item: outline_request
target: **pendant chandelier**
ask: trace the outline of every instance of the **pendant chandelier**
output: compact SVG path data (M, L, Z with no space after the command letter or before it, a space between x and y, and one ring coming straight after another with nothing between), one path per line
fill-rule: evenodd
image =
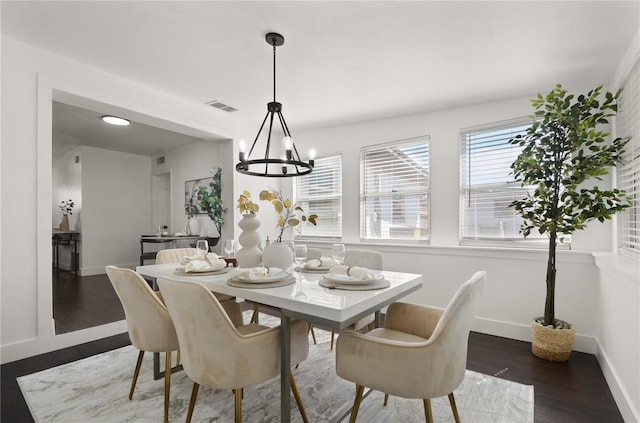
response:
M240 141L239 163L236 164L236 171L248 175L270 177L292 177L305 175L312 172L314 165L314 153L312 149L309 153L310 159L306 162L302 161L300 157L282 113L282 104L276 101L276 47L284 44L284 37L277 33L267 33L266 42L273 47L273 101L267 104L267 112L248 154L246 154L244 142ZM284 135L283 144L285 153L283 157L277 158L270 156L271 150L271 138L274 120L279 122ZM264 156L260 158L251 158L267 119L270 119Z

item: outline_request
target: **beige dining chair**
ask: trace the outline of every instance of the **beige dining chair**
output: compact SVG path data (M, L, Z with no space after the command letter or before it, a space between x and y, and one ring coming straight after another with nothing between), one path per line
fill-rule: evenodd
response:
M464 379L466 369L468 337L482 290L486 280L486 272L478 271L460 287L445 309L404 303L394 303L389 306L383 328L375 329L366 334L342 332L337 340L336 353L336 371L339 376L356 384L356 394L349 423L355 422L365 386L385 393L385 406L389 395L407 398L423 399L426 421L433 422L430 399L447 395L456 423L460 422L453 392Z
M344 265L353 266L364 267L371 270L384 270L384 258L382 253L376 251L357 249L349 249L345 251ZM375 314L370 314L344 329L350 331L359 331L366 327L370 328L375 319ZM331 337L330 350L333 350L334 344L335 330L332 328Z
M164 402L164 423L168 422L168 415L170 399L171 362L172 351L178 351L178 340L171 317L164 304L139 274L132 270L113 266L106 266L106 272L124 308L129 334L132 345L139 349L139 353L128 398L132 399L145 351L156 352L166 352Z
M157 252L156 260L156 264L163 264L180 263L184 257L187 257L196 255L198 251L194 248L179 248L175 249L165 249ZM237 306L235 297L219 293L213 293L221 303L223 307L231 319L235 326L239 326L243 324L243 320L241 308ZM159 295L162 300L162 294L159 294Z
M176 282L160 278L159 283L175 325L182 352L183 366L186 373L194 383L186 419L187 423L191 420L200 385L224 389L233 389L235 394L235 422L240 423L242 419L241 403L243 388L259 384L280 375L280 326L268 328L257 324L252 324L236 327L232 323L216 298L207 288L197 282ZM309 349L306 323L302 321L293 321L291 325L291 364L297 364L307 358ZM292 374L291 387L303 420L308 421Z

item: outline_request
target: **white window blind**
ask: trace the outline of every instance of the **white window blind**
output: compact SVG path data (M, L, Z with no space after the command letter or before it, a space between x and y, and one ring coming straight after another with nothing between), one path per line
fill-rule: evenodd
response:
M360 156L361 214L361 238L371 240L412 240L418 242L426 242L429 238L430 169L429 156L429 136L362 148Z
M618 224L619 244L622 253L640 258L640 60L635 64L623 85L623 91L619 101L619 107L616 119L616 137L632 137L626 146L622 164L617 167L618 181L617 185L620 189L624 189L632 199L632 206L618 215Z
M533 192L533 188L521 187L519 182L515 181L510 167L523 148L519 146L510 144L509 140L519 134L523 134L530 125L530 120L525 118L476 127L462 129L460 135L460 168L461 172L460 205L461 243L465 244L473 243L477 240L502 241L524 240L524 236L519 232L522 219L509 205L512 201L525 197L528 192ZM526 239L547 238L534 230ZM565 236L565 242L569 241Z
M296 200L303 209L306 215L313 213L318 215L317 226L310 224L304 223L299 226L301 236L340 238L342 234L342 155L337 155L328 157L316 159L313 172L307 175L295 178Z

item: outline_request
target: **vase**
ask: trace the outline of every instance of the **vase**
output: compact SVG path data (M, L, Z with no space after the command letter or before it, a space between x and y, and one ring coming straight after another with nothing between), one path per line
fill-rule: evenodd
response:
M194 216L190 218L189 217L188 222L189 234L192 235L199 235L199 223L196 217Z
M238 239L238 240L242 248L237 252L236 257L238 266L244 268L261 266L262 262L262 253L258 247L260 245L261 239L259 232L256 231L260 227L261 223L257 218L255 214L244 214L238 225L243 230Z
M61 231L69 231L69 222L68 215L64 214L58 228Z
M263 265L269 267L276 267L286 271L293 263L293 253L290 247L281 242L274 242L269 245L265 246L262 258Z

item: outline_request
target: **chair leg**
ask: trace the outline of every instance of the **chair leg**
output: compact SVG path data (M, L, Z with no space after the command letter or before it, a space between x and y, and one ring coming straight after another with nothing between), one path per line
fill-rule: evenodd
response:
M364 386L360 385L356 385L356 395L354 401L354 405L353 405L350 418L349 423L355 423L364 391Z
M171 369L172 365L171 358L172 353L167 350L165 358L165 379L164 402L164 423L168 423L168 419L170 399L170 391Z
M331 331L331 339L330 350L333 350L334 344L335 331L333 328Z
M453 392L451 392L448 396L449 400L452 410L454 417L454 419L456 423L460 423L460 420L457 408L455 401Z
M423 400L424 407L426 420L427 423L433 423L432 409L431 407L430 398L429 400L428 398Z
M235 408L234 421L236 423L242 423L242 389L240 388L236 388L234 394L235 392L234 399Z
M314 345L317 344L315 333L313 327L314 326L310 323L309 322L308 328L308 332L310 332L311 333Z
M254 306L253 312L250 321L250 323L258 323L258 315L259 309L258 311L258 306Z
M385 393L384 398L383 406L387 406L389 394Z
M297 388L294 378L292 374L290 374L290 381L291 389L293 393L294 397L304 423L308 423L308 419Z
M186 419L186 423L190 423L191 421L192 416L199 389L199 384L194 382L194 383L191 396Z
M128 399L131 400L134 392L135 387L139 373L143 359L144 354L145 352L141 350L140 349L135 369L131 386L129 394Z

